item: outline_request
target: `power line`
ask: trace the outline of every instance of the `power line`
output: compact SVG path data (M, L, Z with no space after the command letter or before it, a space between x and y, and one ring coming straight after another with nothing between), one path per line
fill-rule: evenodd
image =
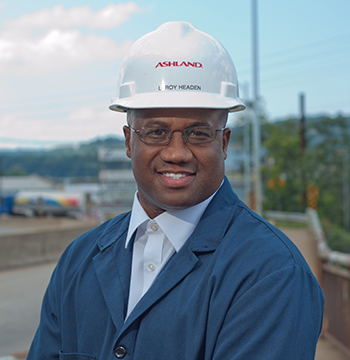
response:
M342 76L347 83L350 81L350 74L349 70L350 66L350 59L345 59L345 62L339 63L334 67L320 68L320 66L314 66L309 72L306 68L300 69L295 69L293 72L288 69L276 69L275 76L270 76L264 71L261 72L262 83L262 87L265 88L271 86L282 85L295 84L298 78L303 78L305 82L310 82L317 83L324 82L328 79L334 80L335 76L336 77ZM281 75L281 70L288 75L283 77L284 74ZM344 74L344 70L348 70L348 74ZM276 73L279 72L280 74Z
M348 46L348 42L350 38L350 33L346 33L338 36L326 39L324 39L314 42L306 44L305 44L295 47L285 49L276 51L266 54L263 55L264 57L265 58L278 56L279 54L283 56L285 54L290 54L290 52L295 53L307 51L312 50L313 52L315 48L320 47L329 46L330 43L335 45L335 40L339 40L341 39L346 41Z
M340 40L342 39L346 41L345 46L342 46L341 50L348 50L349 47L350 33L346 33L341 35L317 41L302 45L296 47L288 48L281 50L275 51L261 55L261 62L267 62L268 66L268 60L271 56L274 60L277 57L281 57L288 56L288 57L299 54L306 51L310 51L314 53L317 47L322 47L327 46L327 50L324 52L329 51L329 44L335 45L335 40ZM249 63L249 59L245 59L240 61L236 61L236 65L243 71L250 68ZM240 63L245 65L239 66Z

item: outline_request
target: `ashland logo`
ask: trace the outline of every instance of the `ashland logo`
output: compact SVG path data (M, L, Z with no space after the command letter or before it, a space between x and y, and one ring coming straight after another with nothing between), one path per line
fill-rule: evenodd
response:
M199 68L203 67L202 63L198 62L182 61L183 62L173 61L162 61L164 62L159 62L155 67L155 68L160 67L182 67L180 66L190 67Z

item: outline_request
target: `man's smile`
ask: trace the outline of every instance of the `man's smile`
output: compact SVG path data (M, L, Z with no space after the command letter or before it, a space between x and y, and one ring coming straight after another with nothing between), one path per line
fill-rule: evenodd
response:
M161 172L162 175L169 178L174 179L180 179L188 176L192 176L194 174L180 173L165 172Z

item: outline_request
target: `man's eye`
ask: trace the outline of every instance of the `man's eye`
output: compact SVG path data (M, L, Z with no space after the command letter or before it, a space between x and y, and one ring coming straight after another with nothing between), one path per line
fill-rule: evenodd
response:
M149 129L145 129L146 131L146 136L153 137L163 137L167 135L167 133L166 129L158 128Z
M187 134L187 136L192 137L190 138L195 137L206 138L211 136L210 131L209 131L206 129L199 129L193 128L195 129L190 129Z

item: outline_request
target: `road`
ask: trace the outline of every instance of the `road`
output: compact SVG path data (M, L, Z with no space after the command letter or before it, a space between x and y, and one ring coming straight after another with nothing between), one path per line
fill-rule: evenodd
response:
M0 357L18 352L27 350L29 347L39 322L40 308L45 289L48 283L55 264L44 265L20 269L1 271L0 274Z

